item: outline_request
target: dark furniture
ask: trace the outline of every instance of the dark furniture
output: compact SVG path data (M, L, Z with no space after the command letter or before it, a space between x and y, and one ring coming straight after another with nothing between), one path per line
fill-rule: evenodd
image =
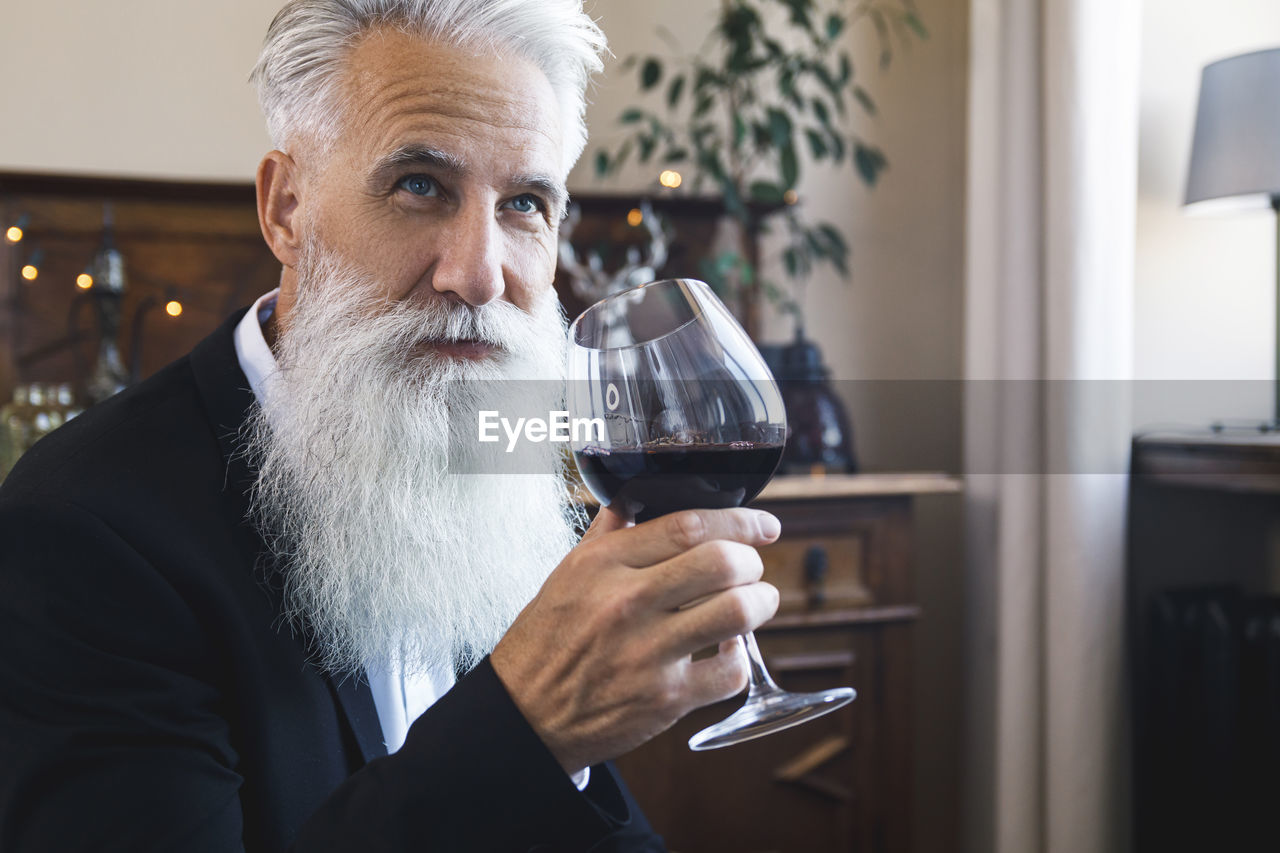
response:
M1272 813L1280 797L1280 592L1280 436L1251 433L1225 435L1208 432L1143 436L1133 442L1129 540L1128 607L1133 754L1134 849L1140 853L1201 850L1274 851L1280 843Z
M915 495L959 491L959 481L931 473L775 478L755 505L771 510L783 521L783 539L762 551L766 576L783 594L778 616L755 633L773 675L785 688L804 691L849 684L858 690L853 704L816 721L748 743L711 752L693 753L685 743L693 733L727 715L741 701L737 699L697 711L647 745L617 762L656 830L680 853L707 851L907 851L911 850L912 754L912 634L921 610L914 596L911 571L912 509Z

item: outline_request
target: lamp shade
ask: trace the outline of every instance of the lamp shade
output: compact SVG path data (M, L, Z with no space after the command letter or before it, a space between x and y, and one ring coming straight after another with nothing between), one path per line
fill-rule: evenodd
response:
M1280 48L1240 55L1209 64L1203 70L1185 200L1189 204L1215 199L1235 199L1238 207L1256 206L1269 208L1280 195Z

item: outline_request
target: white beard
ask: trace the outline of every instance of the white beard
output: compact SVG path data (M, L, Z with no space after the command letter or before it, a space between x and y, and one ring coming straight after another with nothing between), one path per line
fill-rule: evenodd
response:
M287 618L296 626L306 625L315 641L311 659L325 671L350 674L393 666L411 675L473 665L491 650L555 566L576 543L579 518L567 496L563 456L548 442L539 475L466 475L447 470L450 414L474 408L473 395L488 379L564 379L565 320L551 291L532 314L497 301L479 308L433 296L428 306L391 302L377 295L375 282L313 246L299 266L298 298L277 348L278 371L267 380L264 400L246 428L245 440L259 471L252 497L253 514L283 575ZM504 348L501 356L477 361L407 353L429 339L484 340Z

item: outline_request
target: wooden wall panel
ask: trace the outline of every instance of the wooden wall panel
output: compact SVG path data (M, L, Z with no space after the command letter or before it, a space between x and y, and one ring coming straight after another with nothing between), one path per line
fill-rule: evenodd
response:
M128 283L119 345L127 365L137 358L141 378L186 352L234 310L276 286L280 268L259 234L253 186L0 173L0 231L23 215L30 219L23 242L13 247L0 237L0 399L7 400L18 382L69 382L82 387L95 361L99 337L90 300L74 286L75 279L91 261L101 241L104 204L113 207L117 243L124 256ZM659 275L695 275L713 245L722 207L715 201L671 198L653 200L654 209L667 220L671 238L668 260ZM584 212L572 239L581 250L601 249L609 269L621 264L628 247L647 243L646 229L626 223L635 197L587 196L576 199ZM555 282L570 318L586 307L560 272ZM37 246L45 255L37 281L21 280L18 269ZM163 304L176 295L186 309L178 319L166 316ZM133 328L140 322L142 333L135 357Z

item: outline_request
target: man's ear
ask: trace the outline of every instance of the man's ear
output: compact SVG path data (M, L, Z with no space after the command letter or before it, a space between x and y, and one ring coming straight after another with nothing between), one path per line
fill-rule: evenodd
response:
M277 259L287 268L293 269L298 261L302 239L299 212L301 191L299 169L296 162L288 155L276 149L265 155L258 168L256 178L257 206L260 225L265 240Z

